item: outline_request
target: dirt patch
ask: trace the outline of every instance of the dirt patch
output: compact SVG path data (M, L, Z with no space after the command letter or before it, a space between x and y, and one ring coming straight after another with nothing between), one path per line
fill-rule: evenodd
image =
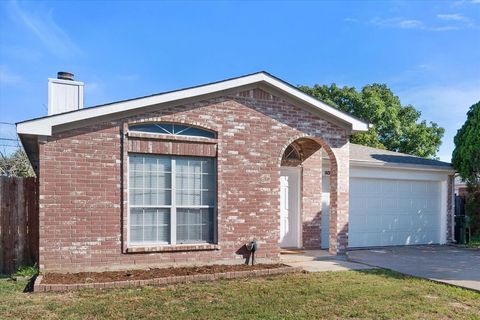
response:
M155 268L143 270L112 271L104 272L91 272L69 273L65 274L57 273L48 273L43 276L42 284L68 284L91 283L98 283L119 281L132 280L145 280L159 278L164 278L176 276L183 276L207 274L241 271L257 270L272 269L286 267L284 264L259 264L255 265L217 265L193 267L183 267Z

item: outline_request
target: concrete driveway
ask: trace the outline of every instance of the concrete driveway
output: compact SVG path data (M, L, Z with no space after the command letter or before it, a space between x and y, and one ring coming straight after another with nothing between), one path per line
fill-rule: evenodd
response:
M392 270L406 274L446 283L475 290L480 292L480 250L474 249L459 248L454 246L412 246L410 247L394 247L363 250L353 250L348 252L348 257L350 261L362 263Z

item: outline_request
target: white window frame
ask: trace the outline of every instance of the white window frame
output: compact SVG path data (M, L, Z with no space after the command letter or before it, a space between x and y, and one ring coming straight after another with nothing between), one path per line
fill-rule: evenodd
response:
M215 139L217 135L213 131L191 125L187 124L179 123L161 122L155 123L157 122L150 122L148 123L133 123L129 125L129 131L133 132L155 134L163 134L176 136L180 136L211 139ZM147 131L141 130L136 129L136 126L141 126L144 125L150 125L158 127L162 132ZM188 134L189 129L196 129L209 135L209 136L204 135ZM163 125L172 125L172 132L164 128ZM174 130L177 128L174 126L179 126L186 127L178 131Z
M177 245L177 208L202 209L212 209L213 218L212 216L213 229L212 242L196 242L181 244L178 245L192 245L215 244L217 243L217 180L217 164L216 159L211 157L193 156L171 155L140 153L128 153L127 158L127 180L126 184L127 188L127 233L127 247L145 247L168 246L173 246ZM169 157L171 161L171 198L170 205L131 205L130 200L130 156L134 156L136 155L149 157L147 156ZM176 205L176 160L179 158L207 158L212 160L213 164L213 170L212 174L213 178L213 205ZM130 237L131 233L130 228L131 227L130 222L131 217L130 210L133 208L166 208L170 210L170 242L131 242ZM201 197L203 197L203 193L201 191Z

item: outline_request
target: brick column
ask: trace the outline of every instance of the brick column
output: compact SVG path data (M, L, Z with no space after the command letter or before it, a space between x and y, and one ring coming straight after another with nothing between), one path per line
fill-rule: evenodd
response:
M454 239L453 238L453 226L454 204L454 193L455 183L454 185L455 180L454 175L449 175L448 177L447 188L447 220L446 227L447 225L446 235L446 239L447 243L451 243Z
M347 249L348 243L349 196L349 195L349 142L340 147L332 148L330 152L327 151L330 157L331 172L330 181L330 211L329 234L330 246L328 251L332 254L345 254Z
M302 223L303 227L302 231L303 247L309 249L316 249L320 248L321 242L321 227L322 189L322 153L320 149L302 163L303 171L303 175L302 180L303 184L302 191Z

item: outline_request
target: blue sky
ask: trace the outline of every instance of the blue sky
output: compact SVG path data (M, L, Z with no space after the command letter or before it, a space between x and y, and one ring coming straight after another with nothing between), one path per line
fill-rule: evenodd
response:
M468 108L480 99L480 0L458 1L415 1L263 2L202 2L108 1L0 2L0 122L14 122L45 115L47 111L47 78L56 76L58 70L73 72L77 80L85 82L85 101L88 106L195 85L264 70L293 84L336 84L360 87L374 82L387 83L404 104L412 104L422 112L422 119L436 122L447 130L438 157L449 162L453 148L453 136L465 120ZM15 137L14 127L0 124L0 137Z

